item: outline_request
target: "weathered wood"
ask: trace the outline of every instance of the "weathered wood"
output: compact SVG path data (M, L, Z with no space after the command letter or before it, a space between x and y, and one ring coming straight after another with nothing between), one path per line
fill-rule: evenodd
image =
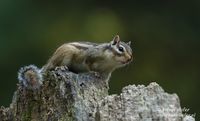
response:
M133 85L128 86L123 88L121 95L108 95L108 88L109 90L108 80L104 79L100 74L94 73L75 74L61 68L57 68L57 70L50 71L44 75L44 80L43 84L41 88L37 90L31 90L26 88L22 85L18 85L18 89L14 94L12 104L11 102L10 107L6 108L1 107L0 112L0 121L58 121L56 120L65 121L194 121L195 119L190 116L183 116L178 96L175 94L169 94L165 92L158 84L152 83L146 87L142 85L137 86Z

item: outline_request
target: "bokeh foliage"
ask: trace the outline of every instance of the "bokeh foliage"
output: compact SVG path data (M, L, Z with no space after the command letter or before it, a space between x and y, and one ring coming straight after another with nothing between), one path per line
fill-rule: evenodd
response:
M199 43L200 45L200 0L195 0L189 1L173 0L163 1L159 0L151 1L147 0L113 1L102 0L97 1L87 0L83 1L79 0L69 1L65 0L55 1L51 0L47 1L33 0L0 0L0 53L1 57L0 62L0 74L1 78L0 87L0 105L8 106L11 101L13 93L16 88L17 78L17 71L22 66L32 64L42 67L57 47L63 43L70 41L82 41L105 42L110 41L115 34L119 34L122 40L127 41L131 40L134 53L134 61L128 66L113 73L110 83L110 93L119 93L121 88L129 84L148 84L152 81L156 81L168 92L174 92L178 94L180 98L182 106L190 109L190 113L197 113L197 119L199 114L200 99L199 95L200 87L200 58L199 54L200 50Z

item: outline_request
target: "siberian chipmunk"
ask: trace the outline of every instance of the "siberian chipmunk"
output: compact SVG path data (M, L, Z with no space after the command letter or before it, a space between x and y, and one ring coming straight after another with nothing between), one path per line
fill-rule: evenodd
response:
M132 50L130 46L130 42L126 43L121 41L118 35L116 35L110 43L105 43L99 44L87 42L77 42L67 43L60 46L55 52L44 67L45 70L48 70L53 69L58 66L67 66L69 70L76 73L87 72L92 71L101 73L105 73L109 74L117 68L121 67L131 62L132 58Z
M86 42L73 42L64 44L59 47L52 56L47 63L42 69L40 72L45 72L52 69L56 68L58 66L64 66L68 67L69 71L76 73L89 72L91 71L100 73L101 74L106 75L108 79L113 71L117 68L122 67L128 64L132 61L132 50L130 46L131 42L126 43L121 41L120 42L120 38L117 34L110 43L101 43L101 44ZM31 70L29 69L21 69L19 73L19 79L26 73L25 70Z

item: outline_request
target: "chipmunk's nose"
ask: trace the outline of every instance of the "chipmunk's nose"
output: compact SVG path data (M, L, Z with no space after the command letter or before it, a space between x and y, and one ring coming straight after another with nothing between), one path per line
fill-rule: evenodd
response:
M128 62L132 61L133 58L132 55L129 55L127 60Z

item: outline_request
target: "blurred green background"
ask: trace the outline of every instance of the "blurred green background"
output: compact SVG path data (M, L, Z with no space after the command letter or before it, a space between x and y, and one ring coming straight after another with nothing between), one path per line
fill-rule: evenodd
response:
M0 0L0 64L0 105L8 106L11 101L14 92L16 88L17 81L17 72L21 66L32 64L42 67L58 46L69 41L81 41L106 42L111 41L114 35L119 34L122 40L127 41L131 40L134 54L134 61L128 66L113 73L110 83L110 93L120 93L122 87L131 84L143 84L147 85L153 81L159 83L168 93L177 93L180 98L182 107L190 108L189 113L196 113L196 118L199 119L200 98L199 94L200 90L200 42L200 0L185 1L179 0L157 0L153 1L145 0L115 1L101 0L98 1L88 0L83 1L79 0L70 1L64 0L53 1L53 0L44 1L38 0Z

